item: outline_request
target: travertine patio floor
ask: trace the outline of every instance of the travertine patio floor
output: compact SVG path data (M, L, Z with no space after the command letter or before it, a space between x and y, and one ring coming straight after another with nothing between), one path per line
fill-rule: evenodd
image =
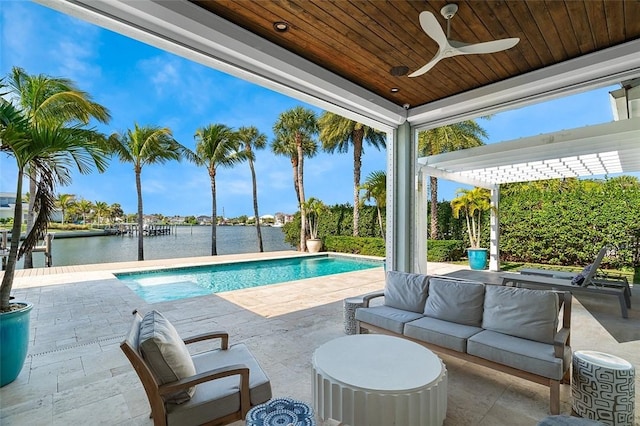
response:
M381 268L168 302L147 304L113 276L111 272L149 268L296 255L296 252L267 253L37 269L18 273L13 292L17 299L33 301L29 355L18 380L0 389L0 425L66 425L70 424L151 425L147 400L139 380L118 346L130 324L132 309L144 311L156 309L166 314L183 336L214 330L228 330L231 342L246 342L271 378L274 396L287 396L311 402L311 356L316 347L331 339L344 335L342 299L380 289L384 286L384 272ZM534 425L548 413L548 388L443 355L449 374L449 392L446 425ZM574 350L597 350L620 356L638 367L640 360L640 310L633 308L627 321L621 318L615 299L608 301L581 298L574 300L572 320L572 346ZM473 274L459 265L429 264L429 274ZM570 414L570 387L562 386L562 414ZM636 402L640 391L640 374L636 374ZM640 417L636 409L635 423L640 425ZM640 297L636 290L633 299L635 305Z

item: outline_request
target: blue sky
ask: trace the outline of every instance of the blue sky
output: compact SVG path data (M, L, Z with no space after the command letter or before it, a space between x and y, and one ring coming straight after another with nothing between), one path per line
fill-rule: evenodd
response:
M69 78L112 113L110 124L97 126L103 133L123 132L137 124L170 127L178 141L192 149L195 145L193 135L198 128L218 122L232 127L255 126L272 141L272 127L281 113L300 104L321 114L320 109L84 22L31 2L1 0L0 5L0 75L7 75L13 66L23 67L29 74L41 74ZM608 95L610 87L499 114L488 121L479 120L489 135L487 144L560 130L613 121ZM161 213L165 215L206 215L211 213L210 183L206 169L184 162L145 166L141 172L145 213ZM305 192L307 197L316 197L328 204L353 203L353 160L350 152L346 154L320 154L305 161ZM94 202L120 203L126 213L136 212L136 192L132 166L113 159L104 174L75 175L71 186L59 188L60 193L71 193ZM287 158L275 156L268 149L257 152L256 170L258 182L260 214L292 213L297 210L290 163ZM218 213L230 217L253 214L250 171L246 163L230 169L220 169L217 179ZM386 169L386 153L365 146L362 171L362 180L372 171ZM16 175L12 158L0 157L0 192L14 192ZM440 182L439 198L450 200L460 185L452 182Z

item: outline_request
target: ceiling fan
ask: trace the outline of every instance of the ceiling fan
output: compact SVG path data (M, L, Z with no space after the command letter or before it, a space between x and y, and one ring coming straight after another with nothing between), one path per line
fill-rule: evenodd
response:
M519 42L520 38L509 38L472 44L465 43L449 39L450 35L450 28L451 20L458 10L457 4L448 4L441 8L441 13L447 21L447 34L445 34L434 14L428 11L421 12L419 16L420 25L426 34L438 43L439 49L434 58L425 65L413 73L408 75L408 77L416 77L425 73L435 66L441 59L460 55L493 53L508 49L514 46Z

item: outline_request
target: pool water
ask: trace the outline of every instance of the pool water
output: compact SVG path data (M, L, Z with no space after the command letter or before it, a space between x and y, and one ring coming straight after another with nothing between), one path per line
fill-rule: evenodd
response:
M383 266L383 262L379 261L328 255L266 260L177 268L131 273L114 274L139 296L149 303L161 302L266 285L379 267Z

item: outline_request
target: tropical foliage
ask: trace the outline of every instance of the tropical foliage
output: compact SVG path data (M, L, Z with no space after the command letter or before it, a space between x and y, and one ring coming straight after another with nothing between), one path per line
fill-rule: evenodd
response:
M196 164L206 167L210 179L212 203L211 246L211 255L217 255L217 228L216 175L218 167L231 167L247 159L250 154L248 151L239 149L237 134L229 127L223 124L212 124L197 130L195 135L196 143L196 155L195 160Z
M92 119L106 124L110 118L108 110L100 104L93 102L89 94L80 90L76 86L74 82L68 79L48 76L43 74L35 75L30 75L23 68L14 67L7 77L8 97L13 99L25 116L31 126L59 126L63 128L70 126L87 126ZM27 166L26 171L29 177L29 193L35 194L38 179L37 168ZM29 207L27 218L27 231L33 228L36 212L35 205L36 201L35 196L28 199ZM32 268L32 259L31 250L25 251L24 268ZM88 136L92 138L98 135L95 131L93 135Z
M458 218L461 212L465 215L467 233L471 248L480 248L483 220L483 213L491 210L491 193L486 189L477 187L472 189L461 189L456 192L456 197L451 202L453 217Z
M311 110L299 106L282 113L273 127L274 137L272 144L272 150L275 154L289 156L293 168L294 180L294 188L295 188L301 215L299 241L299 251L306 251L307 220L306 219L304 187L304 157L313 157L317 151L317 143L314 136L318 133L318 126L316 114Z
M56 186L69 184L72 170L76 169L81 173L88 173L94 170L104 171L107 164L108 153L105 149L104 138L93 129L88 129L81 123L69 124L65 119L33 121L21 106L13 104L0 97L0 151L14 158L17 168L16 200L9 253L0 291L0 310L5 311L10 309L10 293L12 288L17 260L26 252L31 251L39 239L44 235L49 220L52 216L56 201L55 191ZM28 171L31 179L35 179L35 191L31 192L36 215L33 225L20 246L22 219L22 203L23 181Z
M486 131L474 120L461 121L462 122L437 128L419 132L418 137L418 152L420 156L428 156L470 148L483 145L484 143L482 139L487 137ZM438 178L430 176L430 211L432 212L430 226L430 235L431 239L440 239L437 220L438 216Z
M359 232L358 221L359 223L360 193L360 184L362 160L362 156L364 152L364 142L378 150L386 148L386 134L382 132L365 125L330 112L324 112L318 120L319 131L319 138L325 151L331 153L337 152L342 153L347 153L350 146L353 146L353 185L354 191L353 210L353 236L358 236Z
M262 133L254 126L242 127L237 130L237 138L239 143L236 149L237 151L244 150L246 159L248 162L250 168L252 179L252 188L254 215L255 218L259 218L257 182L254 164L256 158L254 152L256 150L261 150L265 148L267 143L267 139L266 135ZM261 231L261 227L258 221L255 221L255 225L257 233L258 245L259 252L264 252L263 241Z
M361 185L360 190L364 190L363 201L370 201L372 198L375 202L377 211L378 223L380 227L380 235L383 239L385 236L385 232L382 212L386 207L386 173L383 171L375 171L370 173L363 185Z
M320 200L314 197L310 197L304 204L304 208L307 213L306 217L308 225L309 235L310 233L310 239L314 239L314 240L318 238L318 227L321 217L326 213L327 209L326 205Z
M109 137L110 148L119 158L122 163L132 163L135 177L137 196L137 210L138 238L138 261L144 260L143 236L143 201L142 196L141 173L144 166L152 164L163 164L171 160L179 161L184 157L193 160L193 153L174 139L170 128L154 126L140 126L136 123L133 128L122 134L115 133Z

